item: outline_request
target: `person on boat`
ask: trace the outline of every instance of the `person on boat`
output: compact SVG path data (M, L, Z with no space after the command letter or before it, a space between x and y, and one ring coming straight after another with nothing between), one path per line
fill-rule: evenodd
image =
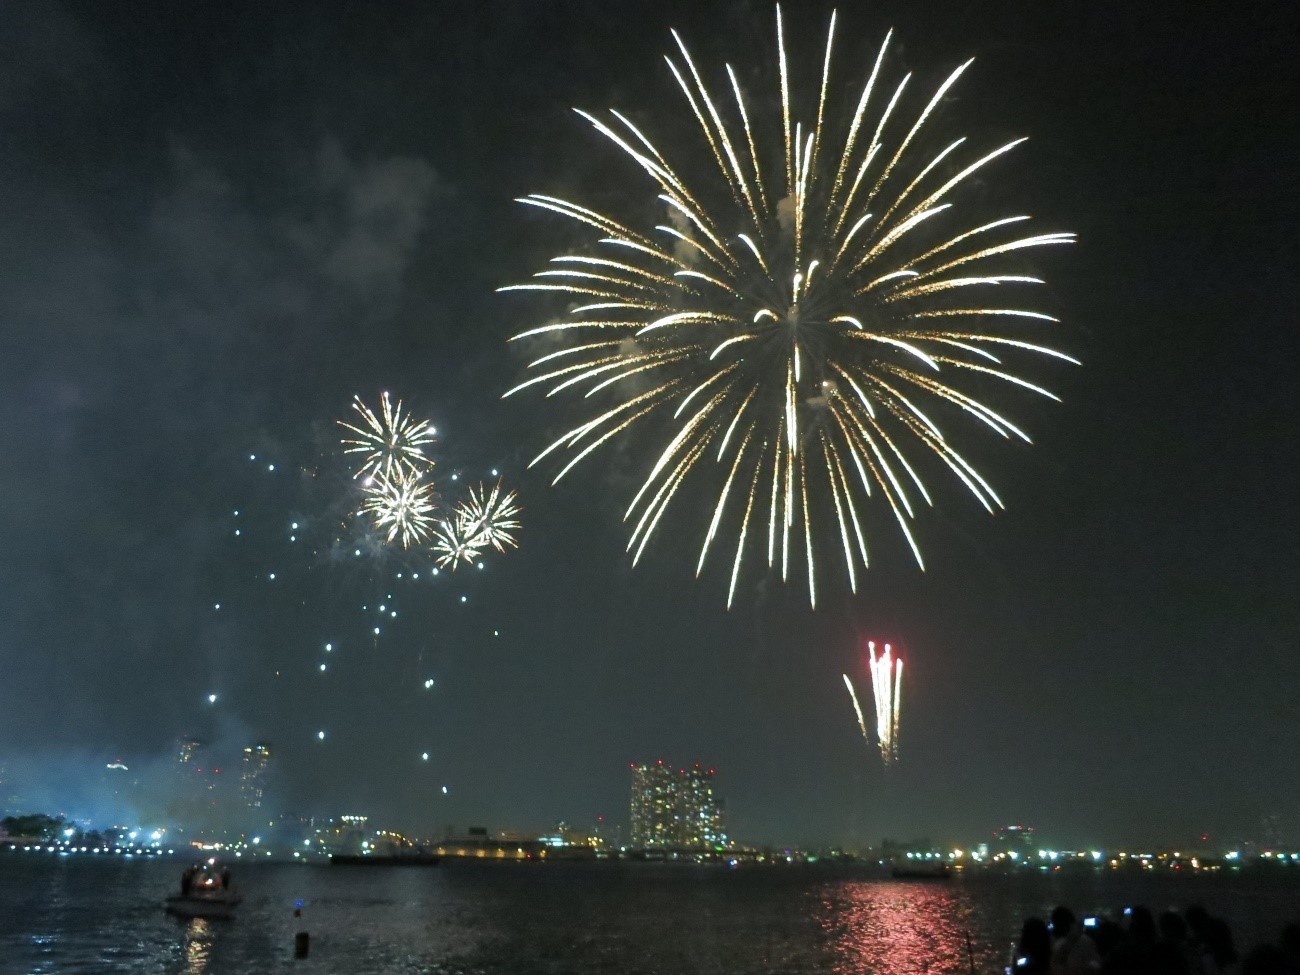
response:
M181 874L180 888L181 896L186 897L190 895L193 883L194 876L196 872L196 867L190 866Z

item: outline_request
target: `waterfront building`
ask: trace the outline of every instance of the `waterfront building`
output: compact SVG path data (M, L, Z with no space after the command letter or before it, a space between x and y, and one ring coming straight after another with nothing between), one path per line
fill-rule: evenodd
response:
M1018 824L1001 827L995 830L990 848L994 854L1010 855L1014 853L1018 857L1032 855L1036 848L1036 840L1035 831L1032 826Z
M227 789L223 785L222 769L211 763L213 758L204 742L193 738L182 738L176 744L174 764L176 783L167 811L170 818L192 831L214 832L224 826Z
M631 764L632 776L630 798L631 846L638 849L689 850L713 850L729 847L729 841L724 831L722 803L713 786L714 769L705 769L698 763L688 769L676 769L660 760L652 764Z
M183 772L190 771L198 766L204 746L202 741L192 738L182 738L177 741L175 757L178 771Z
M260 810L263 806L271 756L270 746L265 743L255 743L244 748L243 752L240 779L240 797L247 810Z

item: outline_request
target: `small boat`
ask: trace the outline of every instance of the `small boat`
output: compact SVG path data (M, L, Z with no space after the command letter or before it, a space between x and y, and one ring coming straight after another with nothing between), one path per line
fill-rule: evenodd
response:
M219 866L215 860L211 860L191 866L181 876L181 892L166 898L165 909L168 913L184 918L230 918L242 899L232 886L229 869Z

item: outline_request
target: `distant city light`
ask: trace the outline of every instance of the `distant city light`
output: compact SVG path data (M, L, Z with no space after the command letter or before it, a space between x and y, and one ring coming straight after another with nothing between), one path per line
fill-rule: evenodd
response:
M432 677L424 681L424 687L426 690L431 689L435 685L435 681Z
M448 788L445 784L441 787L441 791L443 795L447 795L448 793Z
M324 648L326 652L332 652L333 647L332 643L327 643Z
M215 704L219 695L212 693L207 696L208 704Z
M429 759L429 753L427 752L423 752L421 757L423 761L428 761Z
M323 741L325 738L326 734L324 730L319 730L317 735L318 740Z

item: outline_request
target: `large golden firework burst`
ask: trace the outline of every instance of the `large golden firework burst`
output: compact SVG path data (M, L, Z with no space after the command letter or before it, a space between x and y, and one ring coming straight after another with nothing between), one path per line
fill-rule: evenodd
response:
M1002 360L1045 356L1075 362L1035 337L1054 317L1025 307L1022 294L1042 281L1013 266L1021 251L1072 242L1069 232L1027 233L1027 215L990 217L961 207L958 190L1023 140L980 151L958 137L936 151L926 124L971 62L958 66L916 112L907 94L911 75L888 85L881 76L892 35L886 36L843 128L828 124L836 17L830 19L815 108L806 121L795 116L781 8L776 13L780 118L775 127L764 127L729 64L722 98L712 91L675 30L677 55L665 58L713 162L704 174L685 174L625 113L579 114L634 162L656 189L667 219L643 229L568 200L536 193L519 201L568 217L596 233L590 252L560 255L530 281L503 289L556 292L571 302L561 319L517 334L513 340L547 337L550 349L529 364L530 376L505 395L535 386L578 398L588 415L535 458L568 452L556 482L601 446L635 429L651 439L640 486L626 509L635 564L684 484L698 480L707 492L697 576L714 546L730 549L729 607L747 552L759 551L788 578L793 560L803 562L810 600L815 607L819 566L827 559L842 561L852 589L868 562L866 501L880 497L923 566L911 525L920 503L932 504L920 455L946 469L989 511L1003 504L989 483L955 447L940 424L963 415L1005 437L1030 438L983 398L989 380L1052 396Z

